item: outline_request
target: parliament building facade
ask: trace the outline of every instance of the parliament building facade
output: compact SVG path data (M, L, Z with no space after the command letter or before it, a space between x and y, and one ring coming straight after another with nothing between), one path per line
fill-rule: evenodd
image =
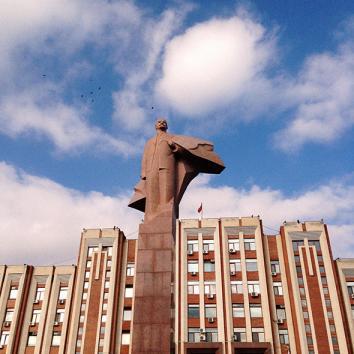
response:
M174 353L276 353L341 354L354 353L354 259L333 259L327 227L323 222L285 222L276 235L264 235L261 219L257 217L178 220L177 225L174 258L174 282L171 286L173 320L171 324L171 337ZM85 229L82 233L77 265L61 266L0 265L0 353L75 354L131 353L132 321L134 309L135 271L137 240L126 239L120 228L106 229ZM156 308L149 311L153 323ZM161 338L155 338L157 354Z

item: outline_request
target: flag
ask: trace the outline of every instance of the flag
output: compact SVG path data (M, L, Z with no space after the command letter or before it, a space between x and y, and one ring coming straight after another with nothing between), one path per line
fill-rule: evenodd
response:
M203 209L202 207L202 203L201 203L197 211L199 213L201 213Z

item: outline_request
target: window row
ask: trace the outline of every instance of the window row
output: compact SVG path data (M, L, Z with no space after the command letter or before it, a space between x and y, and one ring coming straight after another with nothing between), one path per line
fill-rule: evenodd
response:
M231 259L229 263L230 274L233 275L237 272L241 272L241 260L235 259ZM198 273L199 271L199 262L197 261L191 260L187 262L187 269L188 273ZM258 271L257 260L255 259L246 259L245 262L246 267L246 271ZM215 272L215 264L214 260L204 260L203 263L203 271L206 272Z
M192 254L199 251L199 244L198 240L188 240L187 243L187 252L188 254ZM240 250L240 240L238 239L229 239L228 242L228 249L230 253L236 252ZM214 251L215 249L214 240L210 239L205 239L207 240L203 240L202 249L203 253L206 253L210 251ZM246 251L250 250L255 251L256 249L256 243L254 238L250 238L252 239L243 239L244 248Z

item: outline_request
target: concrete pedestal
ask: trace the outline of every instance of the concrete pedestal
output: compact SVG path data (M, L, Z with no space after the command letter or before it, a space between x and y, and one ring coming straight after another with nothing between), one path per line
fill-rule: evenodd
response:
M135 291L132 336L132 348L131 353L135 354L142 353L171 354L171 336L174 320L172 317L173 313L173 298L172 293L174 277L173 274L174 267L175 229L175 219L170 213L166 213L170 215L158 216L151 221L140 225L138 243L135 283Z

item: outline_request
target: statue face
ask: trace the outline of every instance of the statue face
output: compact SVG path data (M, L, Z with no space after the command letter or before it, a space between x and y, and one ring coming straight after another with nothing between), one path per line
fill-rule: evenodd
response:
M165 119L158 119L155 124L155 125L156 130L161 130L166 131L168 127L167 122Z

